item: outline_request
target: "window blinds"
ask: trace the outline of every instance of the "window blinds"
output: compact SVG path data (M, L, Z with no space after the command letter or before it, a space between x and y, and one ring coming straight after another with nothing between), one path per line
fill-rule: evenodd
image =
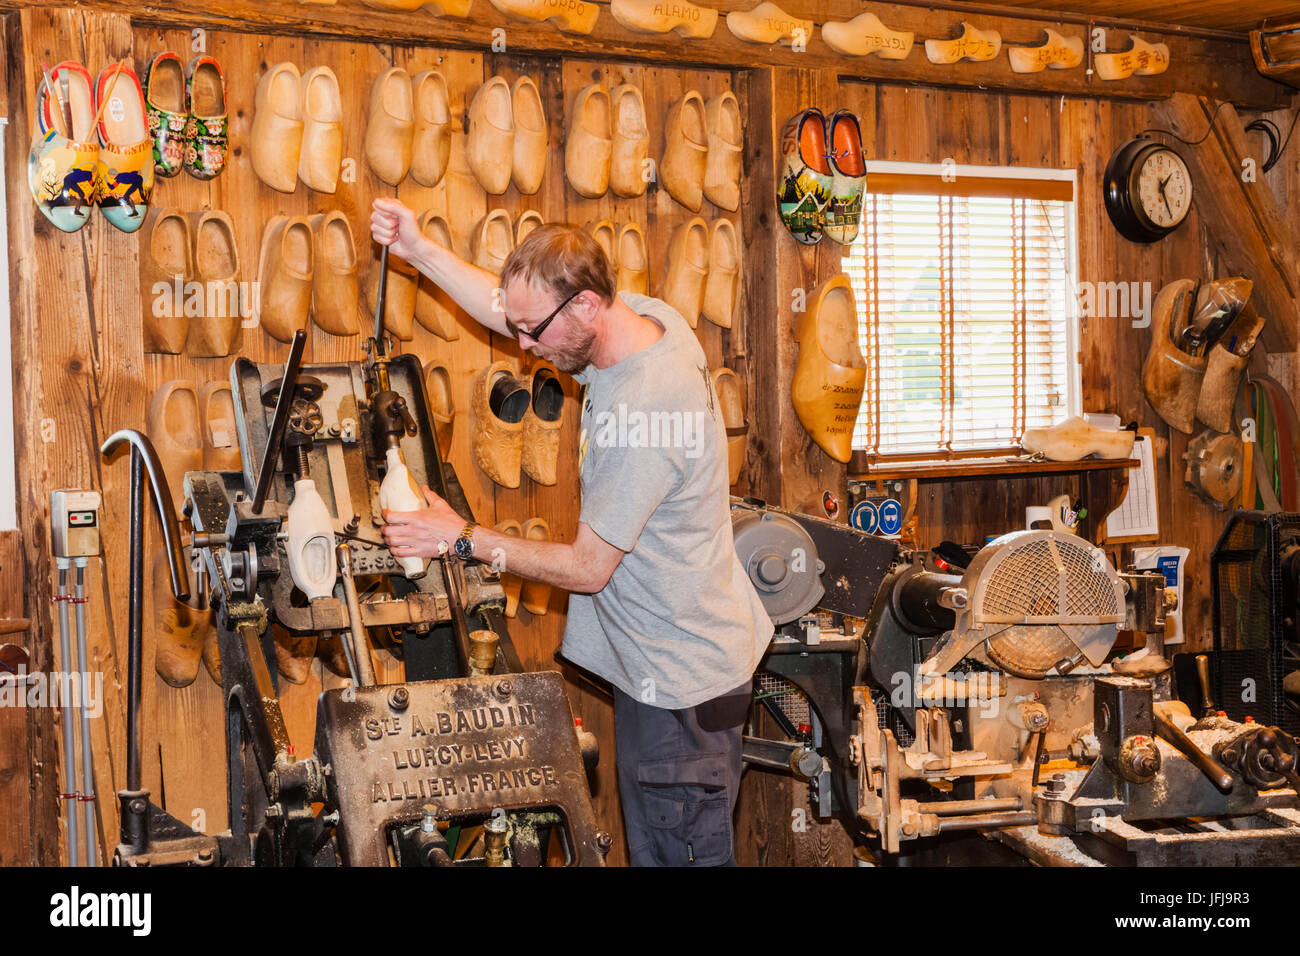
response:
M1026 427L1047 427L1067 416L1077 363L1072 353L1074 206L1067 198L1043 199L1042 181L1024 181L1027 188L1017 190L1015 181L1003 180L997 191L1013 195L962 194L930 176L936 187L923 192L916 188L921 177L907 176L909 192L870 192L864 199L862 231L843 261L858 304L860 344L867 363L867 383L852 443L877 460L921 460L1011 453Z

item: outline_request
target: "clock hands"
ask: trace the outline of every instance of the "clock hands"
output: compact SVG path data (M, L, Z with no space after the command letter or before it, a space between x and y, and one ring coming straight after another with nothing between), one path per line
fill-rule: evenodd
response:
M1165 188L1173 174L1171 173L1159 182L1159 192L1162 199L1171 218L1174 214L1168 200Z

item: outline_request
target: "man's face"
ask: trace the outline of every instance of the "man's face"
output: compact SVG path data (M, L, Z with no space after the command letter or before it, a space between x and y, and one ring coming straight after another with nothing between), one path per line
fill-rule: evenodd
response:
M522 348L555 365L560 371L571 374L581 371L590 364L595 341L592 310L589 300L595 293L583 292L558 313L543 331L539 342L527 334L546 319L562 301L553 290L516 279L504 290L506 317L522 333L518 343Z

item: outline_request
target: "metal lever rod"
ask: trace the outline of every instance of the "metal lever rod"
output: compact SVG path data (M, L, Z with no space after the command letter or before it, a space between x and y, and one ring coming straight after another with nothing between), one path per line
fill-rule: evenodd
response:
M281 381L279 393L266 446L261 463L251 509L256 515L262 511L270 486L296 390L296 383L301 366L306 337L305 330L297 330L294 335L289 355Z
M1197 654L1195 661L1202 698L1201 702L1202 716L1214 716L1217 711L1210 692L1210 673L1208 656L1204 654Z
M350 546L345 541L336 544L336 555L349 618L350 639L341 635L346 651L350 646L349 663L352 668L354 681L360 687L373 686L376 682L367 633L363 625L356 586L352 571Z
M375 351L372 357L378 359L385 352L384 345L383 329L386 306L386 291L388 272L389 246L383 245L380 252L379 273L376 301L376 309L373 328L373 340L375 344Z
M1214 786L1224 793L1232 792L1234 783L1232 774L1221 764L1211 756L1203 751L1188 737L1159 709L1153 713L1154 728L1157 735L1165 740L1177 749L1207 777Z

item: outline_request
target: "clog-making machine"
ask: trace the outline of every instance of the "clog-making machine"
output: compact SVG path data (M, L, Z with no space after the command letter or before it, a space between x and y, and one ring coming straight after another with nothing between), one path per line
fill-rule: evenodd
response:
M473 517L453 469L442 459L417 359L410 355L389 356L382 334L383 289L366 361L302 365L305 334L297 333L284 367L237 359L230 370L242 470L189 472L184 479L185 513L193 532L183 543L162 468L148 440L137 432L117 432L102 452L130 445L132 466L127 789L119 793L122 838L114 859L121 866L198 865L602 865L613 840L596 826L587 777L597 758L593 737L577 730L558 672L523 673L504 621L504 592L491 565L464 562L450 553L434 559L395 559L383 543L381 507L394 482L430 487L466 519ZM141 677L142 545L146 478L162 525L175 597L185 601L190 591L183 545L196 557L196 592L212 609L219 634L227 757L229 832L202 834L160 809L141 786L138 715ZM320 695L312 755L295 754L280 710L271 621L292 634L327 636L342 643L352 681ZM372 657L379 633L399 647L404 680L381 684ZM481 838L457 852L458 839L481 828Z

